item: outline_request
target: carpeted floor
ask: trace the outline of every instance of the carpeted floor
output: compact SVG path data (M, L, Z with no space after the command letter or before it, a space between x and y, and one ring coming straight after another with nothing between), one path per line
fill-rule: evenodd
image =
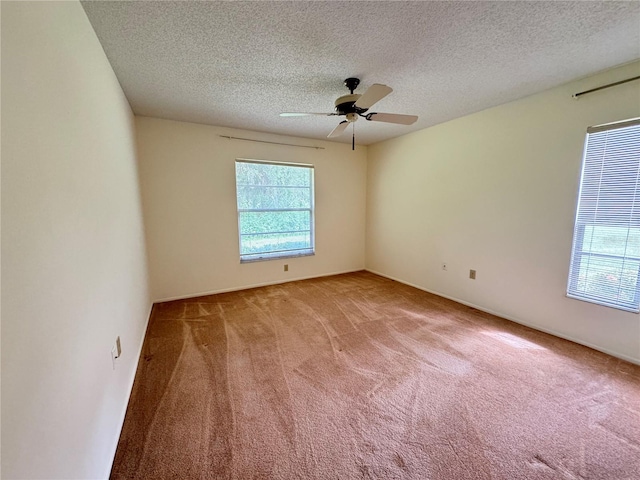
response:
M149 326L112 472L112 479L229 479L640 479L640 367L578 345L478 311L367 272L360 272L154 305Z

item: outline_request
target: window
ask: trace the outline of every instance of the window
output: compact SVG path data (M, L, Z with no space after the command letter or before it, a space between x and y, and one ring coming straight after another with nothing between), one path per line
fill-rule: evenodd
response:
M569 297L635 312L639 311L640 293L640 118L629 121L589 128L587 133L574 233L572 253L567 293Z
M236 162L236 183L241 263L258 260L309 255L314 255L314 169L312 165L278 163L239 159Z

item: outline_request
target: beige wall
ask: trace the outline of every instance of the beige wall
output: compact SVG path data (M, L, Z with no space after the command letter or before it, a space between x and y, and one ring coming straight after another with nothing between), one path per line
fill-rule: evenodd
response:
M257 285L356 270L364 268L364 248L366 183L366 147L358 147L354 153L349 145L157 119L136 116L144 210L153 298L157 300L244 288ZM290 162L312 163L315 167L315 198L316 252L315 256L239 264L239 254L235 183L235 158L246 158ZM323 146L322 150L234 140L220 138L220 134L276 142ZM289 271L284 273L283 264L289 264Z
M150 306L135 153L134 116L79 2L5 2L1 4L2 63L2 478L104 478L108 476L133 378ZM114 372L110 350L118 334L122 341L123 353Z
M640 362L640 322L639 315L565 298L574 217L585 134L588 126L640 116L640 86L637 81L582 97L579 101L571 98L572 93L640 74L640 62L536 95L369 147L367 219L367 268L374 271L529 325L561 335L628 359ZM476 281L468 279L469 268L478 270ZM443 262L448 264L448 272L440 269Z

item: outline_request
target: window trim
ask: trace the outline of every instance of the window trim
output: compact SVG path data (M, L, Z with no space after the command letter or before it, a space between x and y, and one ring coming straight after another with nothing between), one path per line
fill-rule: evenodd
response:
M306 168L310 170L311 179L310 186L310 208L282 209L242 209L238 208L238 190L237 177L235 177L236 203L238 230L238 243L240 264L282 259L295 258L315 255L315 169L313 164L264 160L244 158L235 158L234 167L239 163L249 163L256 164ZM244 256L260 255L253 258L243 258L242 249L242 235L240 213L248 211L262 212L283 211L309 211L310 219L310 248L281 250L254 254L245 254ZM292 252L289 254L278 254L283 252ZM275 233L284 233L282 232L272 232Z

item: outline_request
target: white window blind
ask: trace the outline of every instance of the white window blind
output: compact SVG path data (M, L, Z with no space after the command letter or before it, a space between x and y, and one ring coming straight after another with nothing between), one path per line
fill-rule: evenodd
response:
M640 119L590 128L587 132L580 188L575 223L572 253L567 293L569 297L635 312L639 311L640 297Z
M307 255L314 255L314 169L312 165L278 163L239 159L236 162L236 182L240 253L241 262Z

